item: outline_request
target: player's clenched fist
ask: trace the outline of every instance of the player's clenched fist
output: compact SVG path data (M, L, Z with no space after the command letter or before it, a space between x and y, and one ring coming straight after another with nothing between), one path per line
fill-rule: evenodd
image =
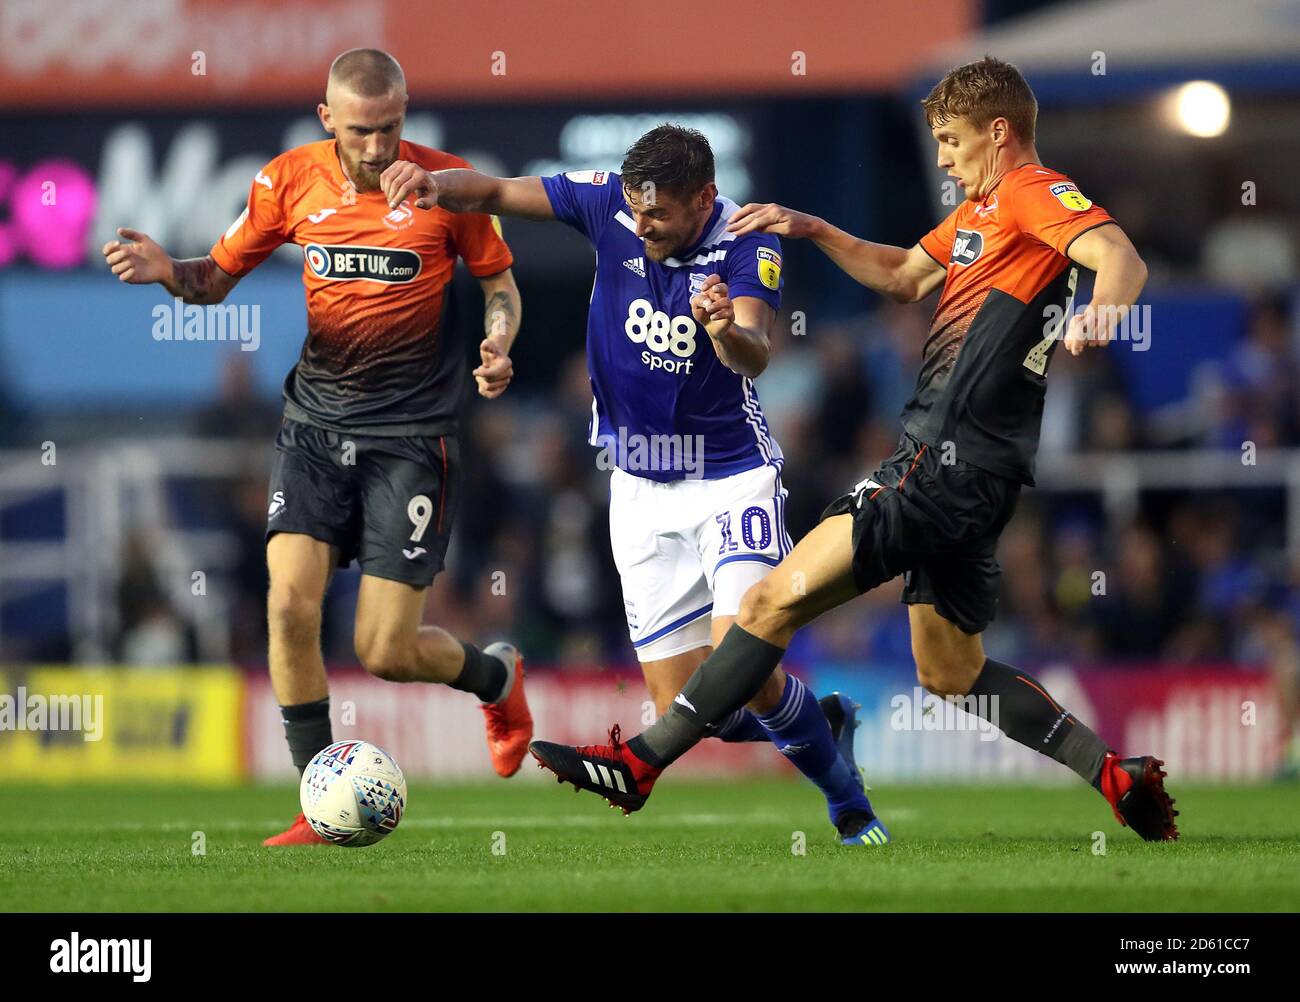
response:
M430 209L437 205L438 192L436 183L428 171L414 163L399 160L389 165L381 174L380 181L381 188L391 208L395 208L412 195L416 196L415 208Z
M1094 306L1090 305L1071 317L1064 340L1064 347L1074 356L1079 356L1085 348L1105 347L1113 338L1113 333L1105 311L1098 311Z
M131 284L146 284L165 281L171 277L171 259L159 244L146 235L128 228L119 227L117 232L121 240L111 240L103 246L102 252L113 273L122 281Z
M729 232L739 235L757 231L795 238L806 238L812 235L817 218L773 203L748 203L737 211L731 218L727 227Z
M720 337L728 331L735 319L734 308L727 286L718 274L711 274L705 281L700 292L691 298L690 303L694 319L703 326L711 337Z
M480 345L481 365L472 372L481 396L490 399L494 399L502 394L508 386L513 376L513 369L510 357L490 335Z

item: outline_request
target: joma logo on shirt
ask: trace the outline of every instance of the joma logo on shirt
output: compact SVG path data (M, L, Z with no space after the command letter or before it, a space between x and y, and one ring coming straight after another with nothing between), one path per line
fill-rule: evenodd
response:
M304 247L305 260L310 271L319 278L331 281L366 280L390 284L410 282L421 273L422 263L420 256L412 251L403 249L348 245L329 245L309 244Z
M950 257L950 264L968 265L974 262L980 255L983 249L983 235L978 231L957 229Z

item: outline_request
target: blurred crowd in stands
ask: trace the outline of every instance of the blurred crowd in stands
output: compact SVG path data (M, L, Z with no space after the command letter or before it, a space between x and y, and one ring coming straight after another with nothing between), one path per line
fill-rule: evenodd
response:
M1145 492L1135 517L1121 525L1110 522L1097 495L1026 489L998 550L1003 575L998 616L985 635L985 649L1001 660L1031 669L1051 663L1245 664L1268 667L1277 679L1286 720L1300 720L1300 559L1287 559L1285 493L1273 488ZM608 472L598 469L587 439L591 402L583 354L567 359L560 380L547 394L511 391L495 402L471 398L462 437L465 483L446 568L429 593L425 619L479 644L507 636L527 650L531 664L564 670L635 664L608 538ZM803 337L777 334L771 364L757 382L761 400L783 452L788 528L796 541L816 524L825 505L869 473L896 447L899 413L912 389L930 314L925 308L885 306L869 316ZM1166 428L1154 434L1130 404L1114 354L1127 346L1054 358L1040 455L1164 447L1239 450L1248 438L1261 447L1300 447L1300 330L1285 300L1269 298L1254 307L1247 339L1202 381L1183 438L1170 443ZM223 583L230 606L231 658L250 667L265 664L265 472L229 482L210 507L237 543L238 553ZM821 618L795 636L788 664L910 662L910 638L900 578ZM121 632L115 655L128 664L172 664L195 659L194 627L167 600L142 539L132 539L124 553L117 599ZM240 437L268 465L280 402L256 397L238 356L216 401L199 415L193 430L202 436ZM355 664L351 628L359 571L336 573L323 616L323 648L327 664Z
M985 643L1001 659L1028 666L1053 661L1297 662L1296 636L1300 618L1300 563L1285 558L1283 491L1273 488L1143 494L1140 510L1128 524L1109 524L1098 497L1026 489L998 552L1003 571L999 612ZM463 435L465 488L445 572L431 590L426 620L479 643L507 635L520 643L537 665L633 664L608 537L608 479L586 441L591 402L583 357L575 353L548 394L513 389L494 403L472 398ZM926 307L884 306L871 315L801 337L777 333L771 364L756 385L773 431L783 449L789 533L797 540L816 523L825 505L873 470L896 446L899 412L912 390L930 313ZM1186 437L1172 444L1152 434L1130 404L1114 354L1126 345L1053 359L1041 454L1177 446L1238 450L1248 438L1261 447L1300 446L1300 335L1285 299L1265 299L1254 307L1247 339L1203 383ZM225 583L233 605L231 641L234 658L253 665L265 660L265 473L231 482L213 507L238 542L239 554ZM909 659L910 645L900 579L818 621L795 638L789 661ZM148 546L134 539L124 554L118 600L123 661L189 660L194 640L150 572ZM268 456L280 403L254 396L241 357L234 358L219 399L197 416L196 434L246 439L250 451ZM327 662L353 663L351 627L357 570L337 574L327 606L323 643Z

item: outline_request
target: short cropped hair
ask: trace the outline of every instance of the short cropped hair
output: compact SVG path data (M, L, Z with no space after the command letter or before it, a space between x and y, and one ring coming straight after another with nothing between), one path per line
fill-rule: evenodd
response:
M982 128L998 117L1006 118L1018 139L1025 144L1034 143L1037 105L1033 92L1016 66L986 55L982 60L956 67L948 72L921 103L931 130L955 118L964 117L977 128Z
M399 64L389 53L375 49L357 48L346 51L335 58L329 71L329 84L343 86L361 98L381 98L396 90L405 91L406 86L404 74Z

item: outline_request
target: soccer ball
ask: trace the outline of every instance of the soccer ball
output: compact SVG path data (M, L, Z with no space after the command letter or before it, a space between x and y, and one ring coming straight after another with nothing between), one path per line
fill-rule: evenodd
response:
M406 807L407 787L402 771L392 757L375 745L363 741L347 740L334 743L317 753L304 771L300 786L300 800L303 813L313 830L324 839L338 845L357 847L370 845L381 840L395 829Z

